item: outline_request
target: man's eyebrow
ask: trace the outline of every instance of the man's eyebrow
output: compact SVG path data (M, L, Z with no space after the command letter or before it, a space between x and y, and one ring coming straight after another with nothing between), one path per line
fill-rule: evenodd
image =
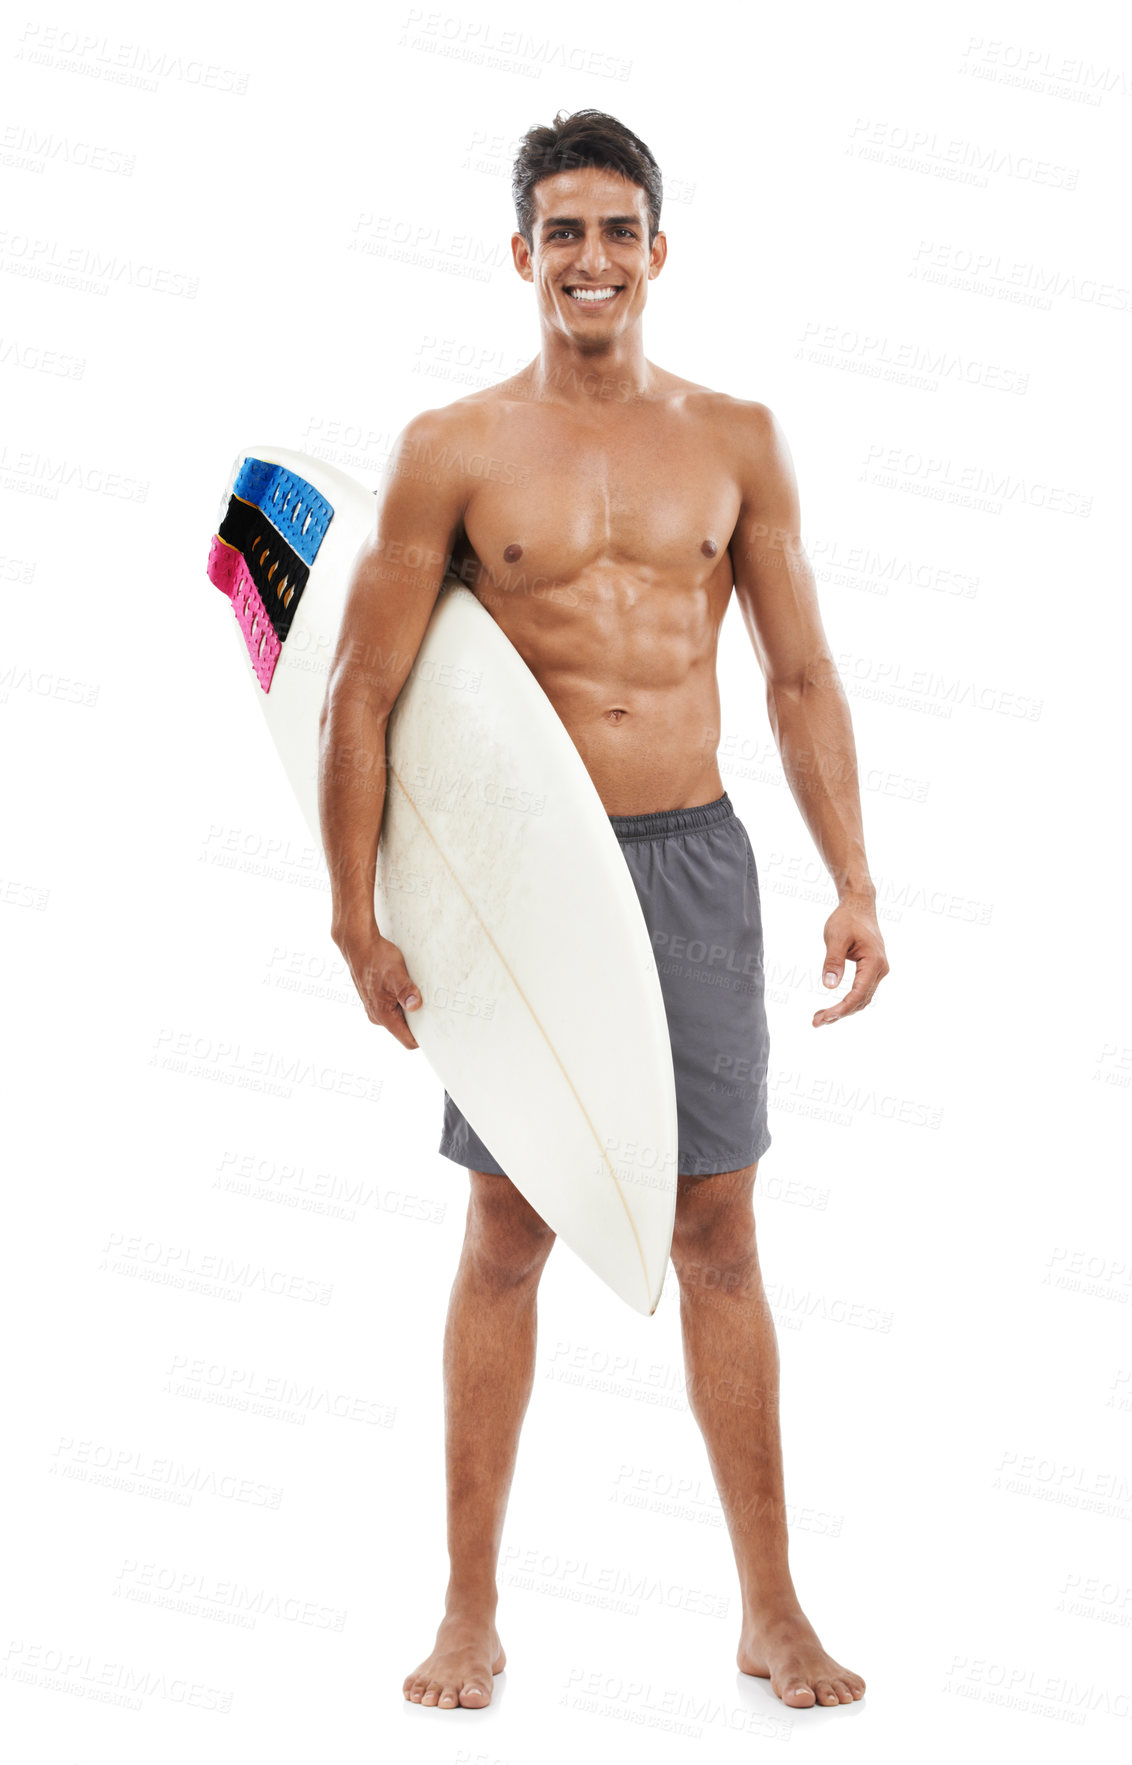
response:
M543 228L562 226L582 227L584 223L580 217L547 217L541 224ZM634 214L599 217L599 223L603 225L620 224L641 225L640 217Z

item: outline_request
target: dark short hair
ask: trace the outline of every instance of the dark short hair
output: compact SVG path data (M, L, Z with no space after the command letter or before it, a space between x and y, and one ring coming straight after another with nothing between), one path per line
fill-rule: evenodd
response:
M614 171L645 189L649 219L649 243L651 247L659 229L663 189L659 166L646 144L614 116L591 107L570 114L559 110L551 126L533 125L522 138L512 171L512 187L518 230L532 249L535 213L534 188L539 181L558 173L587 166Z

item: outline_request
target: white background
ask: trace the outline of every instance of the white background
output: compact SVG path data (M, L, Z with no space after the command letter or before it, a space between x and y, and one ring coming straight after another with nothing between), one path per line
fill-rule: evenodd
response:
M8 1750L22 1761L373 1758L524 1765L616 1746L628 1760L810 1755L900 1762L1018 1746L1031 1758L1125 1757L1132 1734L1132 1360L1126 1142L1132 1119L1122 744L1127 671L1128 157L1132 46L1100 5L779 6L372 8L360 29L343 3L256 8L228 2L167 15L127 5L19 11L3 29L2 638L6 1397L0 1644ZM611 110L649 143L664 170L669 261L648 295L647 357L676 373L774 408L792 445L826 625L853 710L870 859L892 971L867 1013L814 1032L830 886L782 777L756 662L734 606L722 632L723 779L753 837L763 890L771 1035L771 1133L756 1192L763 1269L779 1328L794 1579L826 1646L869 1681L860 1706L793 1712L735 1667L739 1592L701 1441L685 1403L674 1276L653 1319L632 1315L560 1245L542 1280L538 1369L504 1539L499 1627L510 1660L487 1713L407 1707L400 1682L431 1647L445 1580L440 1345L468 1178L437 1154L442 1088L426 1063L368 1024L329 939L329 893L241 668L229 609L203 571L232 457L255 440L320 453L373 485L406 418L511 373L538 348L532 293L511 268L510 158L526 127L588 104Z

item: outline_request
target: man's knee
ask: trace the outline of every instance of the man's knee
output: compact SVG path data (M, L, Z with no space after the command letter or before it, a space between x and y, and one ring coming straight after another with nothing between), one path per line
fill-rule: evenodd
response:
M674 1235L671 1257L681 1288L687 1291L701 1291L724 1295L751 1295L761 1280L754 1236L752 1232L743 1238L698 1236L678 1240Z
M540 1273L557 1236L508 1177L472 1171L466 1232L466 1241L480 1272L506 1285L534 1278Z
M708 1177L678 1195L670 1257L682 1287L709 1288L720 1293L747 1291L758 1278L758 1261L754 1219L748 1183L723 1184L714 1191L708 1186L716 1180Z

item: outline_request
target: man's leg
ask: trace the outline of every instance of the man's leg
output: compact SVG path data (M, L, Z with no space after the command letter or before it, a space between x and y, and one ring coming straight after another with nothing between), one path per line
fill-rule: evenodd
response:
M539 1279L556 1236L507 1177L472 1171L464 1245L450 1298L444 1344L449 1581L434 1650L403 1682L404 1697L425 1706L481 1708L491 1701L494 1674L502 1670L506 1659L495 1628L497 1559L521 1426L533 1385L536 1343L536 1298Z
M734 1548L743 1602L743 1623L737 1659L741 1671L771 1679L772 1688L786 1704L797 1707L848 1703L864 1694L864 1680L829 1657L802 1611L790 1576L778 1410L778 1349L772 1316L763 1290L756 1249L752 1194L757 1165L696 1180L680 1177L671 1257L679 1279L686 1377L690 1405L702 1432Z

